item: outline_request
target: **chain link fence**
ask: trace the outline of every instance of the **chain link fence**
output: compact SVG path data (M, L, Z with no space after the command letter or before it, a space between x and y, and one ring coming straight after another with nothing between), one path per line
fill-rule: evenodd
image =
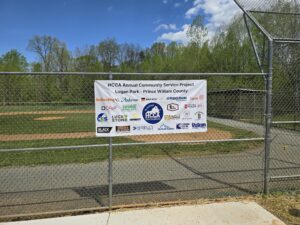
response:
M58 74L8 74L0 76L1 81L0 96L1 100L0 111L0 180L0 216L4 218L26 215L97 209L106 209L110 206L108 182L109 173L108 166L109 161L108 138L95 138L95 118L93 81L107 79L108 74L86 75L68 74ZM157 74L136 74L128 75L116 74L113 79L146 80L206 79L208 83L208 102L212 105L208 106L208 133L202 133L140 136L113 138L112 173L112 208L127 205L189 200L204 197L213 197L242 194L256 193L262 191L263 177L263 140L264 126L250 122L254 119L260 121L263 116L264 94L264 82L262 74L220 74L216 75L172 74L167 75ZM257 99L255 104L246 104L255 97ZM236 98L240 99L241 103L235 104ZM218 93L227 92L228 96ZM260 91L243 91L247 89ZM249 107L254 109L249 113ZM235 83L237 77L239 82Z
M155 203L191 200L203 197L214 197L250 194L280 190L298 190L300 185L299 120L300 99L299 58L299 27L297 0L294 7L288 8L282 5L279 11L277 6L283 1L251 1L241 0L236 2L245 13L245 20L252 45L261 73L242 74L234 73L220 74L196 73L192 74L114 73L113 80L174 80L205 79L208 83L208 133L139 136L112 138L112 148L109 152L109 139L95 137L94 80L109 80L109 73L0 73L0 220L7 220L27 216L34 216L106 209L138 204L144 205Z
M300 156L299 148L300 144L299 134L300 118L299 104L300 100L299 92L300 84L300 69L299 65L300 59L300 0L295 0L291 1L275 0L270 1L264 0L260 1L240 0L236 0L237 5L242 9L245 15L246 26L248 22L248 30L256 57L259 65L262 71L269 71L269 88L265 89L273 91L269 95L269 104L268 108L272 110L266 116L270 118L266 126L273 127L269 131L270 139L266 138L265 167L266 171L265 180L270 181L270 186L265 186L265 191L288 190L298 190L299 186L300 170L299 166Z

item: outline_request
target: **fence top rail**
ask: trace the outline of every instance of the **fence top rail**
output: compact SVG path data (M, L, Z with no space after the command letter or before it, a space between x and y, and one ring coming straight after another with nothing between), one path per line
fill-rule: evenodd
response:
M276 38L273 40L275 43L284 44L300 44L300 39L282 38Z
M256 13L269 14L273 14L284 15L299 16L300 16L300 13L298 12L286 12L274 11L258 10L248 10L248 12L252 13Z
M70 75L83 75L81 76L94 75L122 75L126 76L130 75L134 75L159 76L264 76L268 74L266 73L141 73L137 73L131 72L133 73L124 72L126 73L118 72L67 72L0 72L0 76L3 75L26 75L45 76L49 76Z

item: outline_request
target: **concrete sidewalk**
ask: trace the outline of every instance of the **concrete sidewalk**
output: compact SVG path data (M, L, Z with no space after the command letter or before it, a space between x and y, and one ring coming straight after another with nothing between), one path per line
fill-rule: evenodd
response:
M217 225L285 225L283 222L254 202L231 202L227 203L218 203L202 205L180 206L160 208L146 209L127 211L107 213L96 214L79 216L56 218L19 222L0 223L0 225L56 225L60 224L65 225L140 225Z

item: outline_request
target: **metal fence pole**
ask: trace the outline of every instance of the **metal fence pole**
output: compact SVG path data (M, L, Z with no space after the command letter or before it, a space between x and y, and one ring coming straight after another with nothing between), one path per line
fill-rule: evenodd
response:
M113 183L112 178L112 158L113 150L112 141L112 137L109 137L109 160L108 164L109 162L108 169L108 176L109 192L109 210L111 210L112 206L112 200L113 186L112 181ZM113 76L111 72L109 74L109 80L112 80L113 78Z
M268 194L269 192L269 177L270 155L271 135L272 112L272 87L273 67L273 41L271 40L270 39L268 43L269 47L268 51L269 69L268 74L266 80L265 78L266 84L266 100L265 105L266 103L265 112L265 147L264 168L264 194Z

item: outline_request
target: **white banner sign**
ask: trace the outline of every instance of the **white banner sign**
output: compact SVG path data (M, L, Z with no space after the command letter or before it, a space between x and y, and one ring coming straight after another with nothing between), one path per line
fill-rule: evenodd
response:
M203 132L207 132L207 84L206 80L195 80L173 81L168 80L152 81L128 81L116 80L112 81L108 80L95 81L95 99L96 121L96 136L103 137L138 135L163 134L178 133Z

